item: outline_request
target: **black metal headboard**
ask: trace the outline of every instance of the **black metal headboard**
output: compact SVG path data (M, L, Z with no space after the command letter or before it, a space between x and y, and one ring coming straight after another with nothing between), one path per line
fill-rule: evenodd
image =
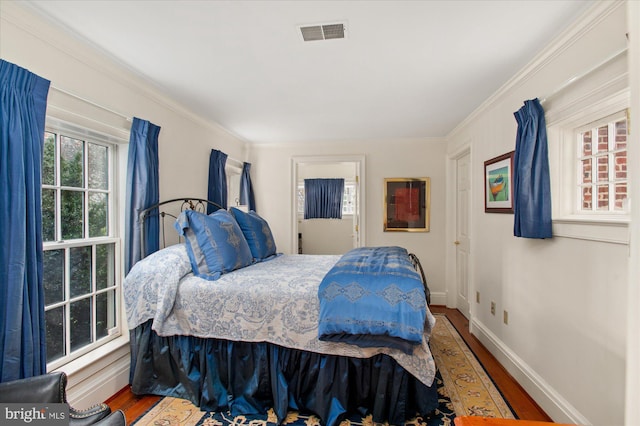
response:
M166 241L164 228L164 220L166 216L176 219L180 212L187 210L192 210L206 213L208 204L216 207L216 210L225 208L216 203L205 199L191 197L184 197L163 201L139 212L138 218L140 226L140 236L141 258L146 257L145 230L145 223L148 218L158 216L160 219L160 236L162 243L162 247L166 247ZM178 213L174 214L159 207L171 204L177 207L179 204L179 210L175 207L172 211Z

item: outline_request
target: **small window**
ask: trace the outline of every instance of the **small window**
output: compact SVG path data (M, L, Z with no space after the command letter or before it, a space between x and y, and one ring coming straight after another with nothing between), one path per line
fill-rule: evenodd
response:
M48 369L54 369L103 344L120 334L120 288L117 257L120 250L120 242L114 220L116 194L113 174L116 145L79 136L54 128L48 128L45 134L42 171L42 213L44 252L43 263L43 282L45 298L45 313L47 356Z
M581 128L577 130L577 200L577 212L581 214L606 213L627 213L628 180L627 169L627 121L623 112L615 115Z
M344 186L342 216L355 214L356 200L356 182L345 182ZM297 210L299 216L304 216L305 195L304 186L304 182L299 182L297 190Z

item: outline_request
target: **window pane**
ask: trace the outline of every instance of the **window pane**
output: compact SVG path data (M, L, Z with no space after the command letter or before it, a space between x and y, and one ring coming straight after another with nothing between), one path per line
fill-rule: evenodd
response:
M70 248L70 297L73 298L91 292L91 246L87 246L85 247L78 247Z
M108 236L108 196L104 193L89 193L89 237Z
M615 174L614 179L617 180L623 179L627 179L627 151L622 151L614 154Z
M104 146L88 143L88 172L89 188L94 189L108 189L108 148Z
M43 284L45 296L45 305L49 305L64 300L64 265L64 249L52 250L44 251L43 256Z
M598 199L597 204L597 210L609 210L609 185L597 185L597 195Z
M627 145L627 124L626 120L622 120L615 123L615 149L617 150L622 149L626 149Z
M56 208L56 191L52 189L42 189L42 231L43 241L47 242L56 240L56 218L55 214Z
M64 240L82 238L84 237L84 193L76 191L62 190L61 193L61 215L62 239Z
M592 210L592 187L588 186L590 187L583 187L582 190L582 210Z
M96 295L96 339L99 339L108 335L108 331L115 326L115 320L116 316L115 312L115 290L114 290Z
M627 183L619 183L615 185L615 198L614 211L625 211L625 201L627 198Z
M592 172L591 159L584 159L586 160L582 160L582 183L591 183L592 181Z
M83 141L71 138L65 136L61 136L60 156L61 178L61 185L81 188L84 187L83 170L84 172L84 145Z
M50 362L65 356L65 344L64 340L65 336L64 325L64 305L55 309L50 310L45 313L46 333L47 362Z
M56 164L55 149L56 141L55 134L47 132L45 134L43 157L42 176L42 183L45 185L55 185L56 168Z
M104 244L96 246L96 290L100 290L115 285L114 279L115 277L115 261L114 257L115 249L115 244Z
M582 154L583 156L587 156L592 154L592 133L593 132L589 131L582 134Z
M596 157L597 165L597 176L599 182L607 182L609 179L609 169L608 156L602 156Z
M608 125L605 125L598 128L598 152L606 152L610 149L609 148Z
M92 318L91 305L91 298L86 298L70 304L70 337L71 351L78 350L92 342L91 331Z

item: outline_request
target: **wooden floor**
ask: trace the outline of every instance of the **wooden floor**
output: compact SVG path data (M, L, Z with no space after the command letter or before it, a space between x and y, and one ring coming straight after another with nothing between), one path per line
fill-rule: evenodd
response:
M515 381L511 376L488 351L477 338L468 332L469 326L468 321L459 311L438 306L430 306L432 312L445 314L477 357L518 417L525 420L550 422L551 420L543 411ZM124 411L128 423L132 422L143 414L161 398L156 396L135 396L127 386L105 402L114 410L120 409Z

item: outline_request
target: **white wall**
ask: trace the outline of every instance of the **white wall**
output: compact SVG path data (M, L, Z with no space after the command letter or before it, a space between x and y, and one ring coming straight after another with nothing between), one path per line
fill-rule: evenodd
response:
M624 423L629 426L640 424L640 369L640 314L639 310L640 302L640 289L637 284L640 280L640 251L637 243L640 239L640 181L640 171L637 167L630 170L631 176L631 198L637 201L631 205L631 229L630 266L629 273L627 311L628 315L627 348L626 414ZM629 47L630 51L629 60L629 75L634 77L630 79L631 95L630 119L632 123L640 123L640 68L640 2L632 1L627 3L628 11L629 36L630 40ZM629 162L636 165L640 164L640 129L637 124L630 129L632 143L629 148Z
M483 208L483 161L515 149L516 122L513 115L527 99L548 97L571 78L582 73L625 47L626 16L624 3L597 3L583 21L566 32L517 76L475 112L450 135L448 152L451 157L467 145L471 146L473 183L472 238L471 293L480 292L481 304L471 303L471 329L555 421L584 424L615 425L623 424L625 389L626 311L628 256L628 245L559 237L547 240L530 240L513 237L513 215L485 214ZM490 315L490 301L496 301L498 315ZM509 311L509 325L502 323L502 310ZM552 152L557 141L550 136L549 143ZM557 178L558 170L552 170L552 181ZM545 102L545 110L552 105ZM455 193L452 186L447 193Z
M444 254L445 236L445 175L446 143L441 140L420 140L356 141L346 143L336 142L313 143L298 145L256 145L251 149L252 177L256 193L256 203L260 213L270 223L279 251L291 254L292 220L295 220L292 189L292 156L343 156L364 155L366 166L365 189L366 229L365 240L367 246L395 245L402 246L419 257L424 268L432 296L432 304L445 304L445 258ZM383 232L383 179L394 177L431 177L431 231L426 233Z
M206 199L209 153L212 148L220 149L231 157L244 160L246 148L244 143L214 124L206 122L195 114L165 97L157 90L97 52L32 13L18 2L0 1L0 54L3 59L25 68L51 81L53 87L50 91L48 111L61 116L69 116L65 111L71 109L84 115L81 119L88 122L93 118L108 123L102 130L126 138L122 147L126 153L130 122L119 116L62 93L60 89L127 116L135 116L148 120L161 127L159 136L160 200L188 194ZM124 336L109 346L108 351L94 351L91 356L63 368L69 375L69 401L79 409L106 399L128 384L129 362L128 333L125 326ZM119 177L122 183L126 176L121 172ZM125 211L122 202L119 211Z
M340 219L302 219L298 221L298 232L302 234L302 243L301 245L303 254L343 254L354 248L353 227L353 218L350 216Z

